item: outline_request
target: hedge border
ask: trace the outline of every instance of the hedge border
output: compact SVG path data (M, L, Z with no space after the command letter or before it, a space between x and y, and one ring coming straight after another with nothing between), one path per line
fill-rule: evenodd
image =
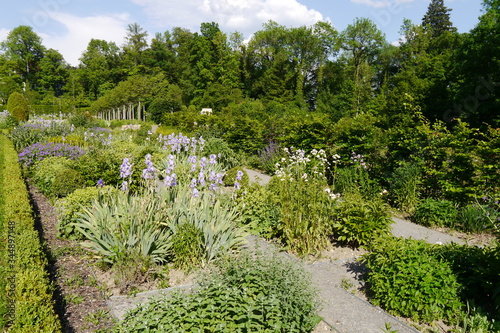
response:
M14 269L9 278L14 278L2 292L6 295L11 285L14 291L11 301L14 310L8 319L10 326L4 331L9 332L62 332L61 323L54 309L53 292L54 290L46 270L48 262L41 245L38 233L35 229L33 214L28 192L24 182L18 160L18 156L13 144L5 135L0 134L0 152L4 157L3 177L3 185L0 192L4 199L4 224L2 234L2 241L7 243L5 248L12 243L15 247L13 251L6 251L1 254L7 260L12 259Z

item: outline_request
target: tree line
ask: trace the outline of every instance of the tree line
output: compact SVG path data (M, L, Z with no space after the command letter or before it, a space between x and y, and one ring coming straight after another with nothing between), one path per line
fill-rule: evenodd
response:
M259 101L265 106L263 113L294 109L327 116L334 122L363 113L375 116L379 121L388 125L412 118L417 112L431 121L440 120L450 124L459 118L477 127L486 125L500 126L500 0L483 0L483 11L475 27L467 33L458 33L450 20L450 9L445 6L443 0L431 0L426 13L418 24L405 19L400 29L402 37L398 46L390 44L374 22L366 18L357 18L344 31L337 31L329 22L318 22L312 26L286 27L270 20L246 43L239 32L227 34L214 22L202 23L198 33L179 27L157 34L148 43L148 33L137 23L129 24L123 45L92 38L75 67L69 66L57 50L47 49L38 35L28 26L20 26L12 30L0 45L0 104L6 104L12 92L22 92L31 105L56 105L97 111L139 101L153 107L153 121L162 122L164 114L190 109L213 108L215 113L245 101Z

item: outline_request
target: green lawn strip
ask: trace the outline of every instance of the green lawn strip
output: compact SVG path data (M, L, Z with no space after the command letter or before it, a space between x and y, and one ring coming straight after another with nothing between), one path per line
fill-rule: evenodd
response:
M3 248L8 250L2 252L2 260L7 260L6 272L8 284L3 286L2 294L6 295L7 304L15 310L8 313L6 319L9 325L8 332L61 332L61 325L59 319L54 310L53 297L53 288L46 271L47 259L43 252L37 232L34 228L34 221L32 208L30 204L28 192L22 177L17 154L11 141L5 135L0 135L0 154L3 158L2 195L4 199L3 206L3 228L2 232ZM13 269L11 269L8 259L13 259Z

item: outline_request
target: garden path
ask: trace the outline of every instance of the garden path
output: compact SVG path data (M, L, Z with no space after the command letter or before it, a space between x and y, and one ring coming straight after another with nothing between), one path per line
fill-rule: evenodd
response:
M322 307L320 315L323 319L313 333L329 332L350 333L381 333L388 323L392 329L400 333L420 332L411 326L403 320L390 315L381 309L370 304L362 291L364 287L360 276L364 271L363 265L357 261L359 254L351 251L352 257L344 251L341 259L321 260L314 262L301 261L293 256L282 252L280 254L292 260L300 262L311 275L313 284L318 288ZM450 242L465 243L462 239L434 230L423 227L402 219L393 217L392 233L396 236L407 238L421 239L431 243L446 243ZM138 299L133 300L124 296L111 297L108 303L112 313L119 318L129 309L136 305ZM250 237L248 247L267 251L279 251L278 248L264 240ZM255 170L245 169L251 181L265 184L270 181L270 177ZM141 302L162 291L152 291L137 294Z

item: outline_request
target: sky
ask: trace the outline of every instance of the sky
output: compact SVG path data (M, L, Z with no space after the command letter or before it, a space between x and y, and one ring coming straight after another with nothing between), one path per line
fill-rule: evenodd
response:
M21 25L29 25L40 36L45 47L58 50L70 65L78 66L80 58L92 38L114 42L119 46L123 46L128 24L137 23L148 32L150 40L156 34L178 27L186 28L197 33L202 22L216 22L225 33L241 32L247 40L255 32L262 28L262 24L271 20L287 27L310 26L319 21L329 21L337 30L342 31L358 17L370 18L385 35L388 43L396 43L399 39L399 30L405 18L412 20L415 24L419 24L427 9L430 0L17 0L3 2L0 14L0 41L5 40L10 30ZM445 0L445 5L451 9L451 21L460 33L468 32L477 24L482 8L482 0Z

